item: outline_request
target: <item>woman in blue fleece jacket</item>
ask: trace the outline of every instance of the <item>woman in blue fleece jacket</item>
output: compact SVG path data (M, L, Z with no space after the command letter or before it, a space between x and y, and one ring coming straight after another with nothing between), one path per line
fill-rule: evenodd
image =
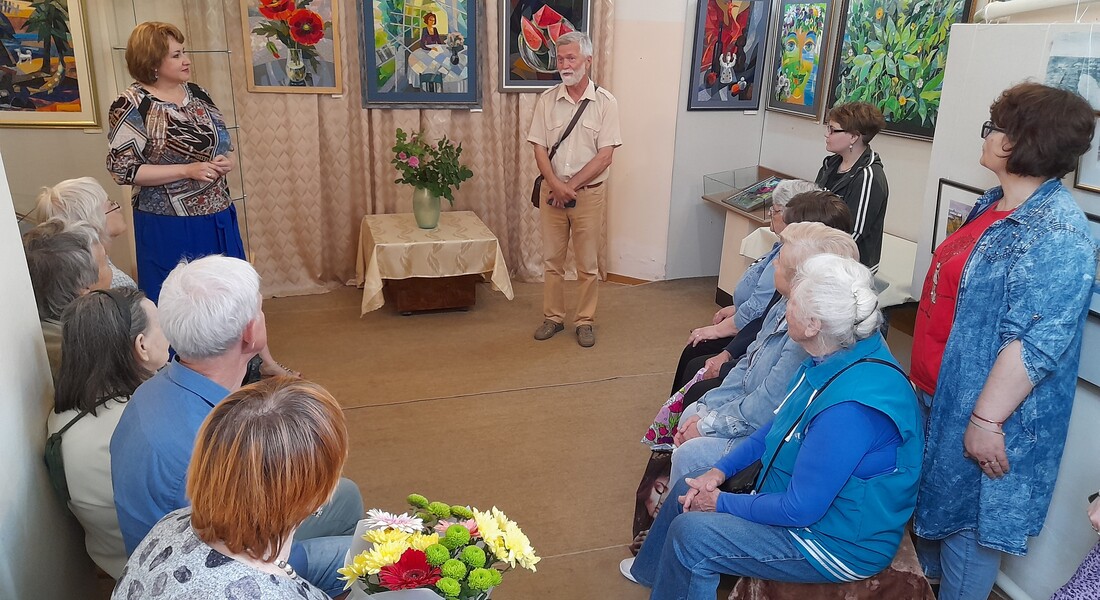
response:
M620 568L626 576L652 588L651 599L713 599L721 573L783 581L812 583L852 581L870 577L890 565L914 507L922 457L923 429L913 390L877 331L881 320L869 270L851 259L819 254L799 267L787 306L788 334L811 355L796 373L774 422L761 428L708 471L678 482L671 492L679 501L665 503L636 559L627 559ZM730 494L716 489L726 479L759 459L763 466L754 494Z

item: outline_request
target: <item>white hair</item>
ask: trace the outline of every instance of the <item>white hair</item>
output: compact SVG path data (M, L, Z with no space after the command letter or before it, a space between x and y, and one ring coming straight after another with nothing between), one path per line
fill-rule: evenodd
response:
M593 53L593 44L591 39L588 34L577 31L573 31L560 36L555 43L556 47L560 47L574 44L578 45L581 55L585 57L592 57Z
M807 318L815 318L819 321L822 340L828 346L847 348L872 335L878 330L882 322L871 271L854 259L830 254L820 254L809 258L798 267L792 286L792 297L802 315Z
M811 257L818 254L831 254L853 259L858 259L859 255L858 248L852 236L847 233L819 222L811 221L788 224L780 235L787 264L796 268L804 263Z
M821 187L814 183L798 179L781 180L773 190L771 198L773 206L785 207L792 198L800 194L813 191L822 191Z
M261 299L259 289L260 277L251 264L243 260L219 255L211 255L188 262L181 262L165 279L158 301L159 316L164 334L177 353L183 358L200 359L221 356L234 344L240 340L247 325L259 315Z
M94 177L82 177L80 178L64 180L51 187L43 187L36 200L36 209L43 220L56 218L68 223L84 221L93 227L101 240L106 232L106 216L103 205L108 202L108 193Z

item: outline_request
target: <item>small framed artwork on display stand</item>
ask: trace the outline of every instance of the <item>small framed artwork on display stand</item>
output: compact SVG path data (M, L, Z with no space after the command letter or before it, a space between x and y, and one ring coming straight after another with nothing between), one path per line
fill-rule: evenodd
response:
M827 93L826 88L829 52L831 37L832 0L784 0L780 3L773 53L772 67L768 75L770 90L766 106L768 110L788 113L813 119L819 119Z
M938 184L937 200L931 249L934 251L940 243L957 230L962 225L977 201L986 191L979 188L947 179L940 178Z
M762 95L771 4L770 0L751 0L743 2L728 2L716 0L699 0L692 58L689 77L688 110L759 110Z
M1094 134L1089 150L1079 158L1079 162L1074 177L1074 187L1096 193L1100 193L1100 113L1097 113L1098 120L1097 125L1097 130Z
M504 0L501 5L499 26L500 74L499 91L504 92L541 92L559 83L561 79L557 72L556 55L556 42L560 36L573 31L590 33L590 0Z

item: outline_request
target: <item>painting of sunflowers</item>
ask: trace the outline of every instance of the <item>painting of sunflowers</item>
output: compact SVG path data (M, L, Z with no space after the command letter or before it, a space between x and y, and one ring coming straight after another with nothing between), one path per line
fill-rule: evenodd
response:
M244 37L249 46L245 51L248 90L252 92L339 94L343 92L339 32L337 26L338 0L241 0L243 13Z
M830 105L858 101L873 103L881 109L887 123L886 132L921 139L931 139L935 129L946 62L951 25L968 20L973 0L848 0L841 21L842 41L836 54L833 81L830 87Z

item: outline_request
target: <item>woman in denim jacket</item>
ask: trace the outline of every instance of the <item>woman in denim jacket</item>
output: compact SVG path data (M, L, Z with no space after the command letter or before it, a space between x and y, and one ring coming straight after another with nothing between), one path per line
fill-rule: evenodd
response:
M1078 157L1088 150L1096 119L1089 105L1073 93L1027 82L1005 90L990 108L991 120L983 124L981 164L996 174L1001 184L981 197L962 227L936 249L923 290L916 324L911 375L929 409L927 445L915 521L916 534L934 543L919 543L918 551L929 576L942 575L940 600L987 599L996 577L1002 553L1025 555L1028 536L1037 535L1043 526L1064 445L1075 388L1083 328L1096 269L1097 251L1083 214L1059 179L1076 166Z

